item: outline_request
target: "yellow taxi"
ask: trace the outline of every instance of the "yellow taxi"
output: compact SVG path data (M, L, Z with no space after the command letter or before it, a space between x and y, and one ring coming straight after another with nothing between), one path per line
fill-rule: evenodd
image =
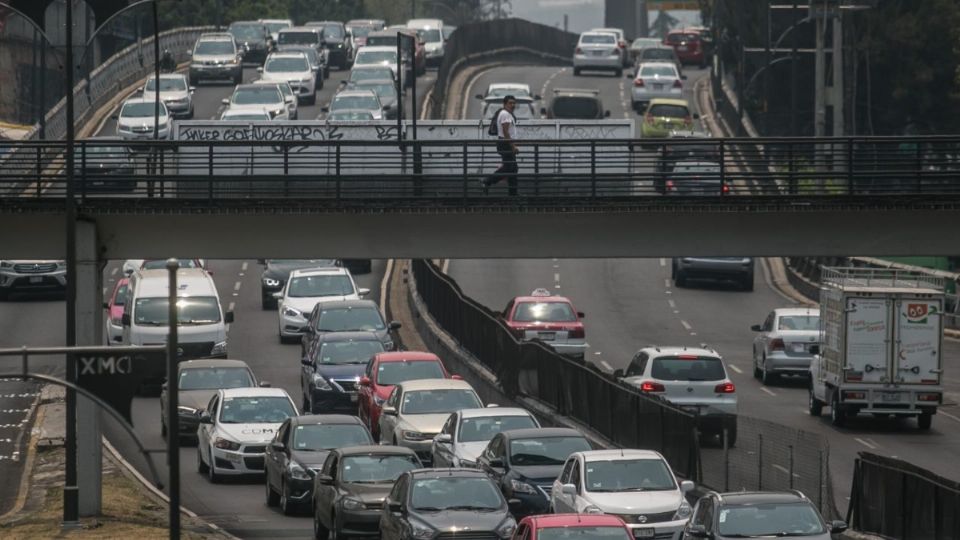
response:
M656 98L651 100L644 112L641 128L641 137L648 138L667 137L673 130L690 130L694 128L693 121L700 116L692 112L688 102L683 99L676 99Z

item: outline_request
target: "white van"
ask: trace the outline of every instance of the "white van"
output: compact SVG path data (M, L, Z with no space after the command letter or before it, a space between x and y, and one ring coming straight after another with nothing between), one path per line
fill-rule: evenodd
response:
M224 312L212 277L205 270L198 268L186 268L177 271L178 323L178 346L179 360L203 358L227 358L226 324L233 322L233 312ZM165 345L168 332L168 270L140 270L131 276L122 318L123 330L123 343L127 345Z
M427 65L434 66L439 66L442 61L444 54L445 39L443 35L443 21L439 19L411 19L407 21L407 28L417 31L424 42L426 61Z

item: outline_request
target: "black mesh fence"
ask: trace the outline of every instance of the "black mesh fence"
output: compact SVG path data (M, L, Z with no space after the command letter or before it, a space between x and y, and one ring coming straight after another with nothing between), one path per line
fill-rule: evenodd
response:
M903 540L944 540L960 538L960 483L939 476L927 470L897 459L861 452L856 465L848 519L853 518L851 523L855 530Z

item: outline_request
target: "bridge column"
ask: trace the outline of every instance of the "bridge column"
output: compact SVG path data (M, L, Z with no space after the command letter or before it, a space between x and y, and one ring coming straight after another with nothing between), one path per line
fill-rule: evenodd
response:
M98 248L96 223L79 219L76 225L77 294L76 311L76 341L78 346L100 346L104 344L103 328L103 293L102 266ZM93 402L78 394L76 427L77 439L77 481L79 496L79 516L84 517L97 516L101 511L102 450L101 433L101 411Z

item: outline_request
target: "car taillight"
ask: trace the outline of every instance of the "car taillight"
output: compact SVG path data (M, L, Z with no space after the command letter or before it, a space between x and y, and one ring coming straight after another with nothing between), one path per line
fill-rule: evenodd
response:
M927 402L940 402L941 398L941 394L937 393L917 393L917 400Z
M781 351L785 350L785 346L783 340L779 338L771 340L770 345L771 351Z
M844 391L843 394L845 399L852 399L859 400L866 399L866 393L862 391Z
M665 392L665 387L661 384L656 382L650 381L645 381L641 383L640 388L641 391L650 393L655 392Z
M677 79L673 84L673 88L681 88L683 87L682 83L680 79Z
M568 338L575 338L580 339L585 338L585 330L582 326L578 327L570 328L567 332Z
M575 51L575 54L582 54L582 49L581 47L577 47Z
M723 184L721 190L723 195L728 194L729 194L730 190L729 186L727 184Z
M618 42L618 44L621 49L626 48L626 44L624 40L623 42L622 40Z
M669 191L675 191L675 185L673 181L671 180L667 180L665 186L666 184L666 190Z
M736 393L735 386L732 382L728 381L717 385L714 389L715 393L724 394Z
M645 85L644 79L638 78L634 80L634 86L637 87L644 87Z

